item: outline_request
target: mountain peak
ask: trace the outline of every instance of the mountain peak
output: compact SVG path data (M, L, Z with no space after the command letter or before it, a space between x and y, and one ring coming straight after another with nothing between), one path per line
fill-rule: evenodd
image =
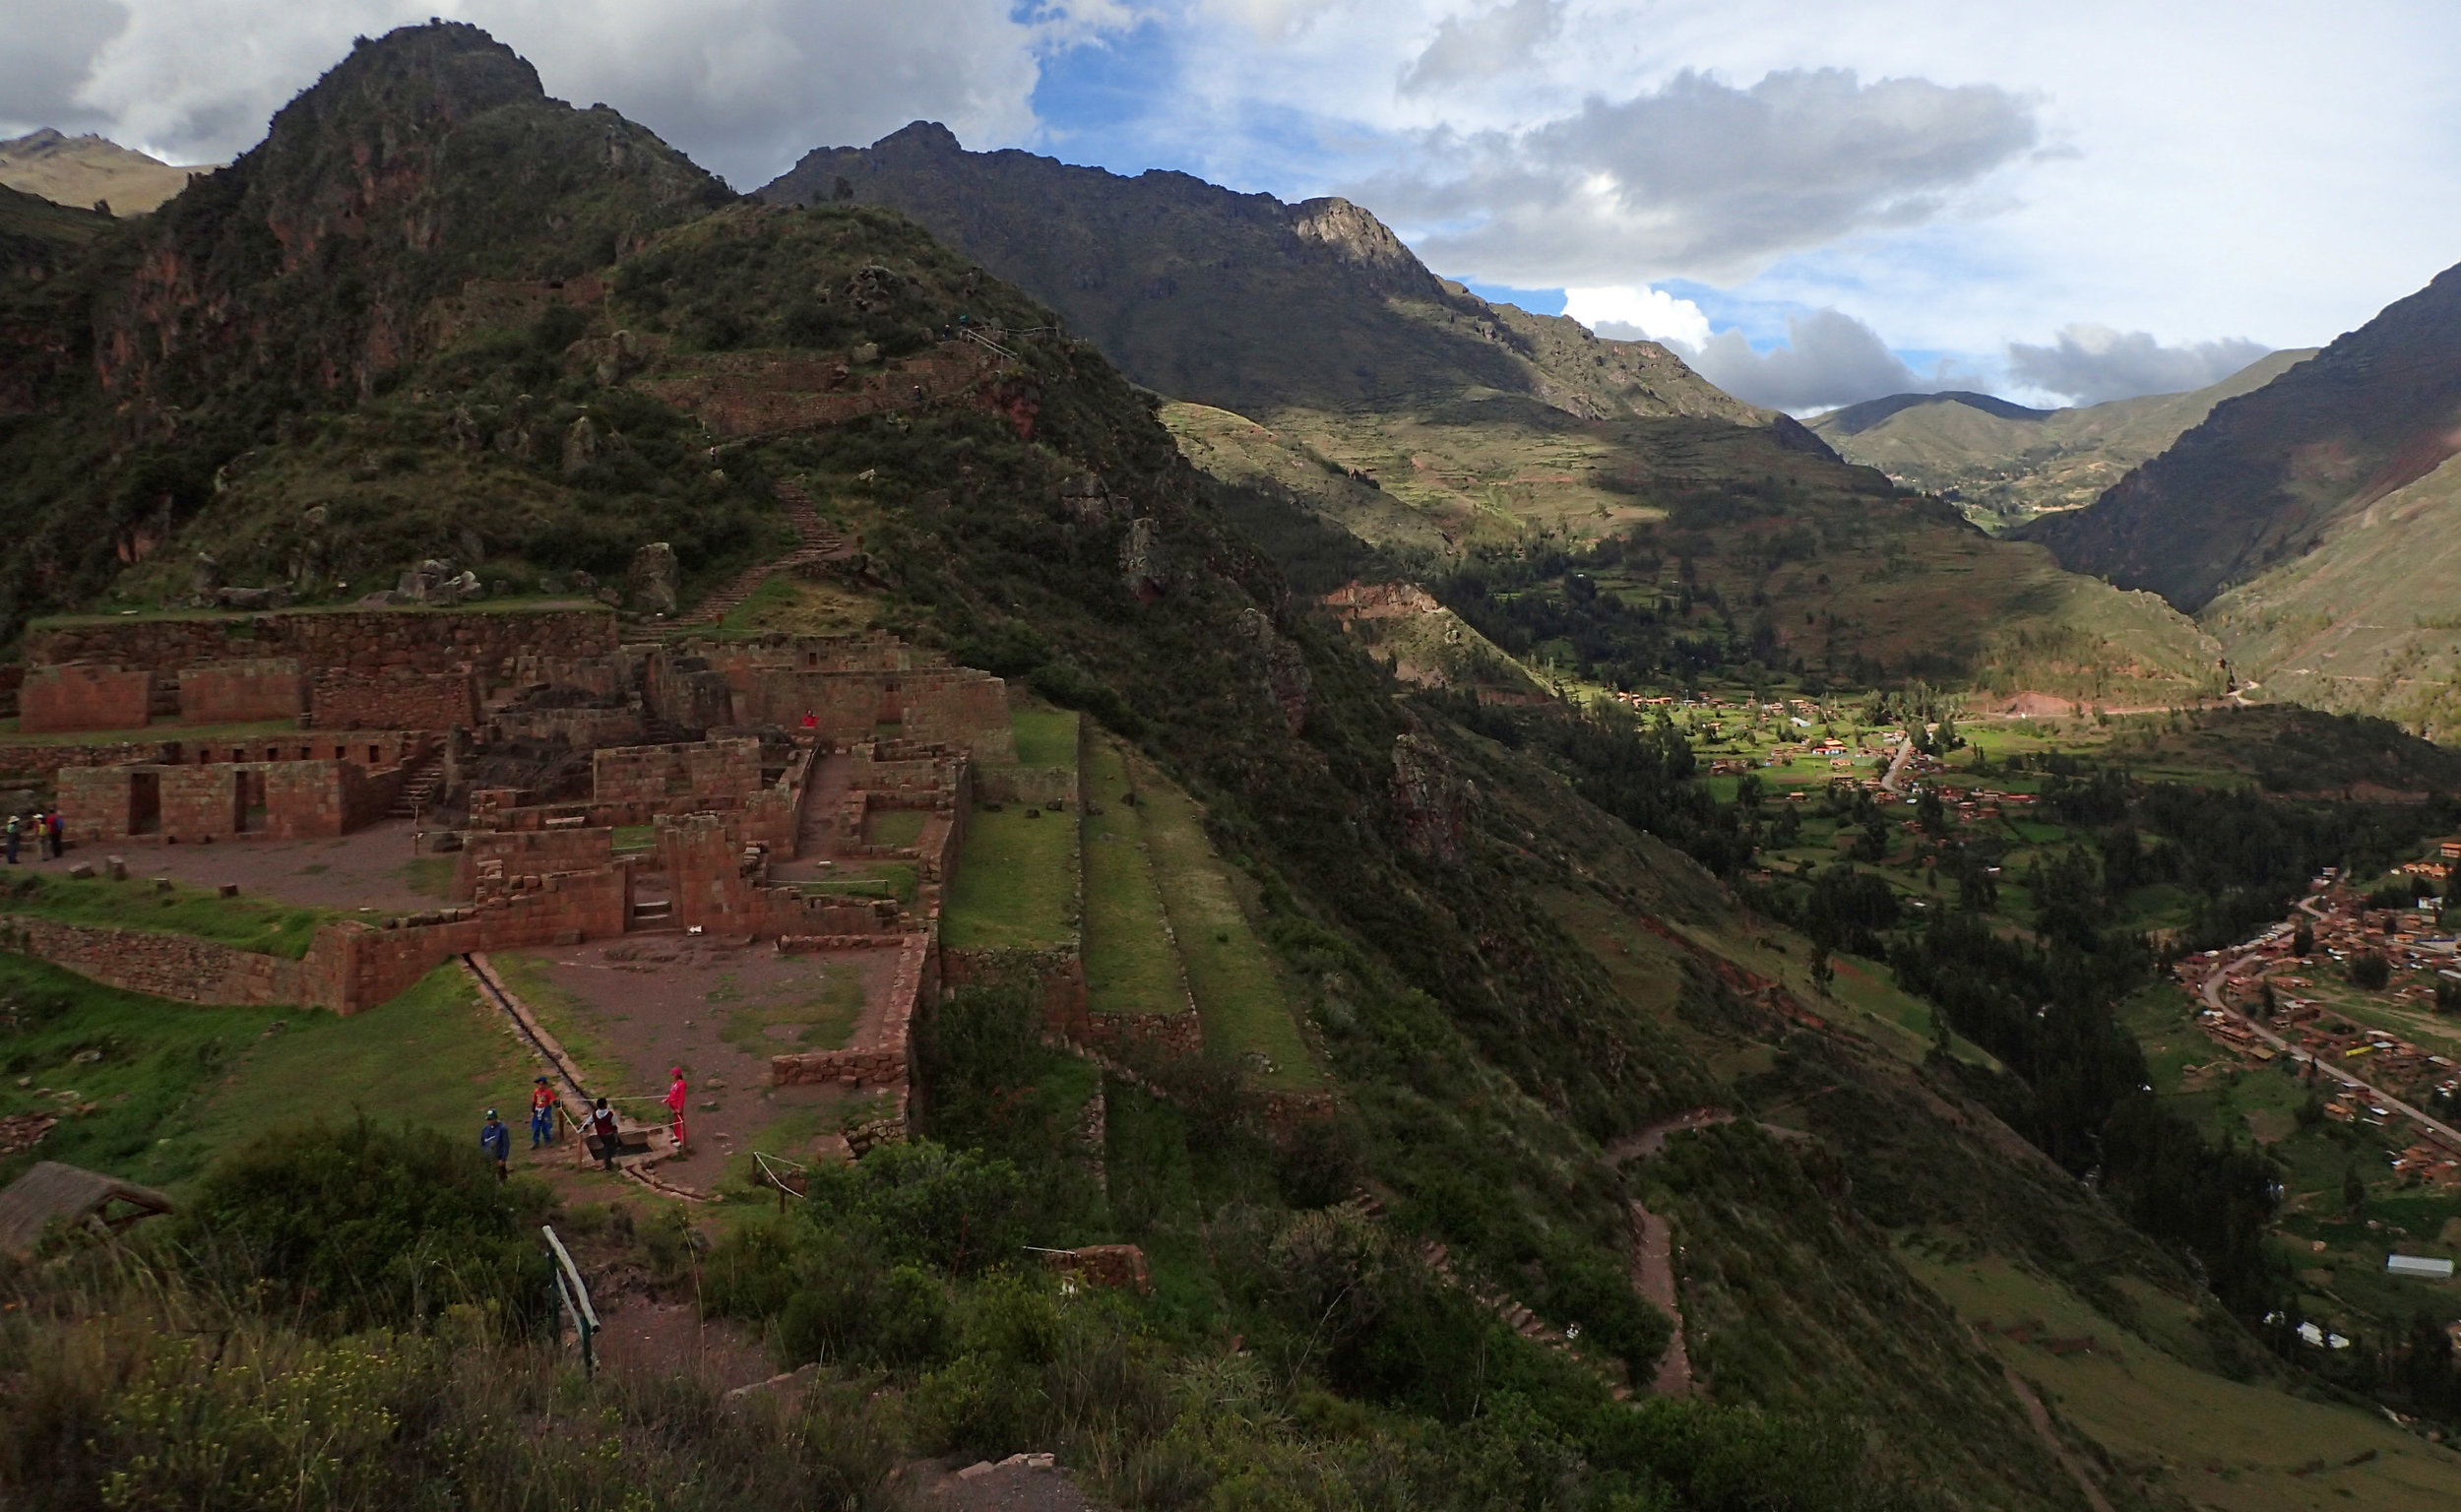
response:
M873 144L873 151L902 151L940 154L961 154L965 151L959 138L942 123L917 119Z

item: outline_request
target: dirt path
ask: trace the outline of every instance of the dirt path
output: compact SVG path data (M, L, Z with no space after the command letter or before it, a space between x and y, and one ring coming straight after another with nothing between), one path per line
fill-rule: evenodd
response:
M1634 1290L1668 1316L1674 1327L1652 1381L1652 1393L1662 1396L1686 1396L1692 1393L1693 1385L1672 1260L1671 1226L1635 1199L1628 1204L1633 1232L1633 1254L1629 1273Z
M2032 1427L2075 1482L2094 1512L2114 1512L2110 1503L2088 1474L2084 1466L2056 1433L2047 1409L2030 1383L2011 1366L2002 1364L2008 1385L2019 1401ZM1986 1348L1977 1335L1975 1342L1978 1349Z
M1604 1149L1608 1165L1618 1166L1627 1161L1658 1154L1672 1133L1720 1125L1734 1121L1735 1115L1729 1110L1713 1107L1702 1107L1688 1110L1651 1124L1638 1131L1609 1142Z
M1881 780L1881 790L1894 794L1901 790L1904 770L1914 752L1913 731L1910 727L1906 738L1899 741L1894 755L1889 766Z

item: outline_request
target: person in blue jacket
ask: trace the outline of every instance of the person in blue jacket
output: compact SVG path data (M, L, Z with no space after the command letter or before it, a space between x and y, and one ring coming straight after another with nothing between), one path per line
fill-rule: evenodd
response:
M493 1162L499 1180L505 1180L509 1174L510 1132L508 1126L501 1122L496 1109L489 1108L479 1138L482 1149Z

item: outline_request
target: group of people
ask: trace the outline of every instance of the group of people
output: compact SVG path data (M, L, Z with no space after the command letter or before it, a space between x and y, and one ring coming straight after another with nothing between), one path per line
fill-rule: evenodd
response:
M19 863L21 847L28 836L32 837L37 859L58 857L64 850L64 823L61 815L56 811L35 811L30 816L13 814L8 817L3 832L6 863L13 866Z
M559 1141L555 1117L559 1100L547 1076L535 1077L531 1108L531 1149L535 1151ZM605 1097L596 1098L584 1127L588 1136L596 1140L602 1169L611 1169L620 1146L618 1121ZM497 1108L488 1108L479 1136L482 1151L494 1166L499 1181L509 1178L510 1127L501 1121ZM685 1111L689 1088L682 1066L671 1070L672 1082L663 1101L669 1113L672 1145L678 1156L687 1153ZM13 827L8 833L10 853L14 861L16 833Z

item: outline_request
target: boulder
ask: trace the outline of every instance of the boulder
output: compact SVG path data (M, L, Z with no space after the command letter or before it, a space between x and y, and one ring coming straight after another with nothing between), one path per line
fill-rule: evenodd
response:
M670 543L663 541L653 541L643 545L635 552L627 572L625 598L632 607L648 613L673 615L679 607L680 564Z
M1158 522L1149 517L1141 517L1131 521L1123 537L1119 558L1122 575L1128 592L1141 600L1149 601L1160 597L1168 586L1169 576Z
M591 416L583 415L576 419L566 434L563 446L561 468L564 474L570 476L580 472L599 458L602 445L602 435Z
M192 563L190 571L190 591L199 603L212 602L216 593L222 585L222 571L219 560L208 553L199 552Z

